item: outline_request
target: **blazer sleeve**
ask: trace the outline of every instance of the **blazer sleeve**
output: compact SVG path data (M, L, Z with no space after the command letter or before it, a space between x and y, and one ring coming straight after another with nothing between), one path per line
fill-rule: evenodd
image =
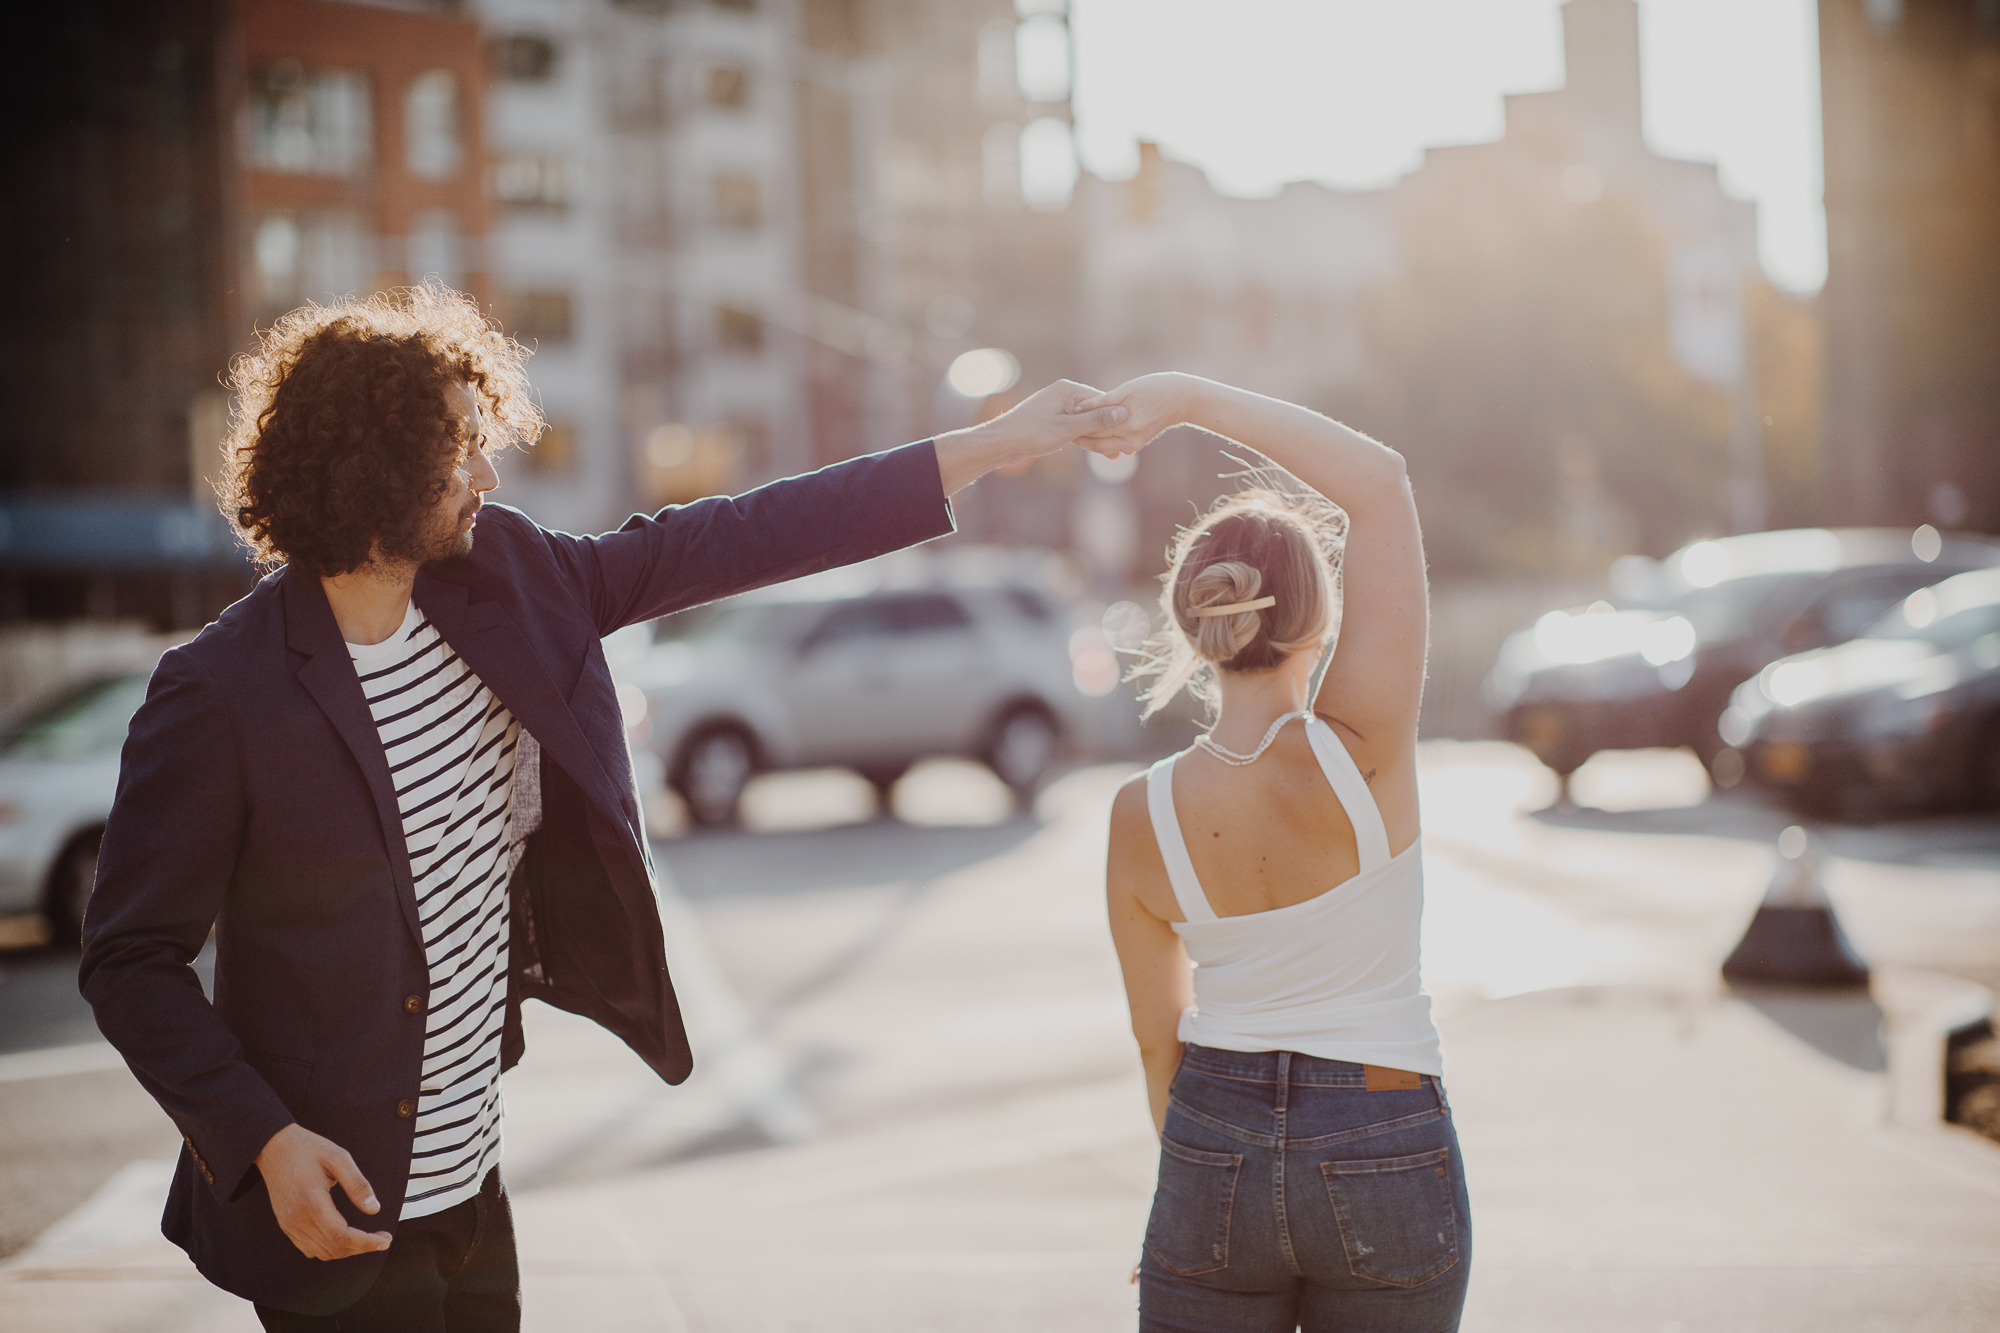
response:
M736 497L715 497L630 518L617 532L584 538L545 530L540 535L590 611L599 634L727 596L867 559L950 533L956 526L942 486L934 443L925 441L771 483Z
M217 691L187 652L166 653L130 726L85 923L79 983L102 1032L186 1137L213 1189L226 1201L242 1191L259 1151L293 1116L247 1060L238 1040L211 1005L191 964L205 943L232 877L246 822L246 796L231 718Z

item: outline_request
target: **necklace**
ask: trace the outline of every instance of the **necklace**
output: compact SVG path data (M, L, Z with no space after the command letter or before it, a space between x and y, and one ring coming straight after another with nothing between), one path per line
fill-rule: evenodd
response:
M1195 744L1226 764L1239 767L1251 765L1270 747L1285 724L1291 720L1310 716L1310 710L1303 709L1284 714L1273 721L1259 745L1252 752L1245 754L1228 749L1213 740L1211 735L1205 734L1197 738Z

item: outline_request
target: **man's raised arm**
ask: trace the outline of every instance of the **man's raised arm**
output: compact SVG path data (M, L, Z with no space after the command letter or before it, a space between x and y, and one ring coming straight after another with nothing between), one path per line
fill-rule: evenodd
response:
M809 474L777 481L736 497L713 497L630 519L615 533L583 538L546 532L552 553L579 589L600 633L727 596L867 559L953 532L949 496L992 470L1045 455L1114 429L1126 412L1120 405L1079 412L1076 406L1096 392L1072 381L1058 381L991 421L913 445L836 464Z

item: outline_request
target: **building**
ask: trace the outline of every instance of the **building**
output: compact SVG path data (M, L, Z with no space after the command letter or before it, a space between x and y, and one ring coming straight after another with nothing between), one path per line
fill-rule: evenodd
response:
M1980 0L1820 0L1819 15L1829 270L1823 294L1827 344L1827 486L1830 515L1839 521L2000 530L2000 206L2000 6Z
M1431 517L1433 557L1441 569L1592 569L1633 547L1669 549L1698 530L1761 527L1766 509L1764 418L1795 376L1800 313L1764 283L1757 258L1755 206L1723 191L1713 165L1660 157L1642 137L1638 12L1632 0L1571 0L1562 8L1567 76L1559 89L1507 96L1498 141L1428 149L1420 167L1386 190L1346 191L1295 183L1269 199L1224 199L1194 170L1145 147L1137 176L1121 183L1085 179L1080 190L1086 375L1108 382L1161 366L1188 369L1327 410L1391 440L1407 453ZM1151 477L1151 459L1139 472L1144 547L1156 547L1177 516L1165 501L1199 482L1194 476ZM1760 384L1757 352L1766 324L1783 332L1782 383ZM1213 475L1218 461L1203 454L1193 468Z
M0 618L139 617L165 626L198 626L248 587L252 572L213 502L228 401L220 385L231 357L248 346L255 327L302 302L435 277L484 299L486 215L480 121L485 68L477 25L445 12L287 0L150 5L131 0L88 0L33 12L10 108L7 144L20 190L9 207L13 270L0 365L14 410L0 439Z
M1351 385L1363 367L1359 309L1365 292L1395 275L1397 260L1396 220L1390 193L1338 191L1313 183L1292 183L1269 199L1230 198L1217 194L1199 169L1167 159L1154 144L1141 144L1139 171L1128 181L1082 180L1077 207L1085 240L1080 308L1086 376L1105 385L1169 366L1293 401L1324 404Z
M1063 193L1022 189L1024 142L1068 152L1067 34L1057 1L951 0L919 5L883 0L200 0L165 7L129 0L86 0L31 15L22 78L11 81L15 272L5 333L13 412L0 432L0 618L138 615L164 625L198 625L246 587L251 573L209 494L228 406L221 379L256 327L299 303L433 278L469 291L536 352L529 371L552 427L535 448L503 464L507 498L557 527L600 529L639 509L751 484L966 423L1007 401L968 402L943 387L953 357L982 345L1006 348L1031 384L1071 372L1076 244ZM977 534L1061 540L1067 529L1040 521L1046 491L1069 480L1040 472L991 485L960 517ZM1044 53L1031 90L1016 73L1016 49Z
M966 423L974 407L940 391L945 369L958 353L985 344L1009 348L1034 380L1066 373L1074 251L1065 214L1024 207L1015 145L1036 118L1067 117L1066 91L1038 107L1020 93L1013 58L1019 21L1009 0L963 0L914 6L875 0L689 0L478 0L495 77L488 96L495 308L507 326L538 349L529 369L555 428L508 478L509 496L547 523L600 527L636 509L757 483ZM1017 507L989 499L960 517L969 525Z

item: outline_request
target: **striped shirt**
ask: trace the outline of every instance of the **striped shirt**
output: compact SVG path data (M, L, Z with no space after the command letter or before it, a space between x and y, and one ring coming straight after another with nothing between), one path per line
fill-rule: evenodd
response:
M385 752L394 785L414 882L429 975L424 1049L409 1183L400 1216L404 1220L436 1213L473 1197L500 1150L500 1050L506 998L514 775L523 729L412 603L399 630L379 645L348 645Z

